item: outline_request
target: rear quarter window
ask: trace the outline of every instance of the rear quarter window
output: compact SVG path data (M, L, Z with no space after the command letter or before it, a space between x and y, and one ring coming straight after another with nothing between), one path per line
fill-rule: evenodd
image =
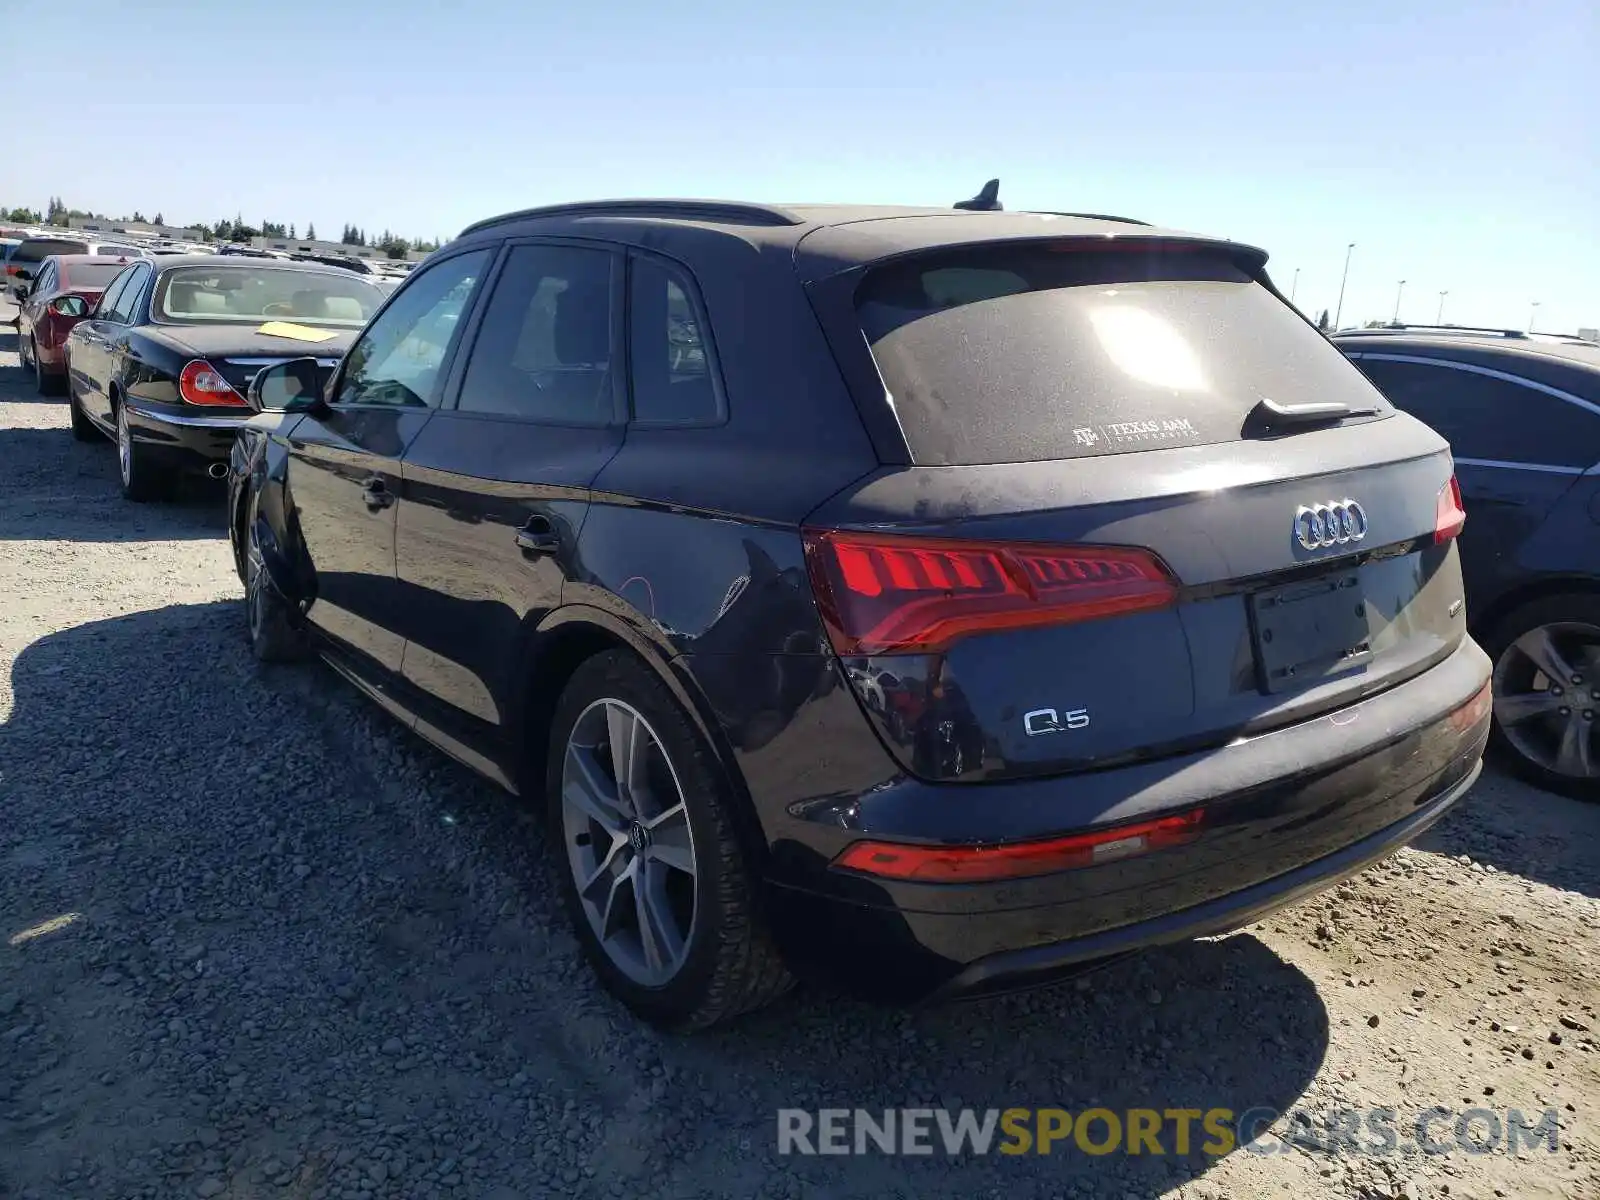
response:
M1223 247L1156 245L1109 249L1068 241L1001 247L960 248L888 263L868 272L856 293L857 315L916 463L958 465L1061 459L1238 440L1248 415L1264 398L1287 404L1339 400L1387 415L1389 408L1360 372Z
M66 240L46 239L28 239L20 244L13 254L12 262L37 262L51 255L78 254L85 253L86 243Z

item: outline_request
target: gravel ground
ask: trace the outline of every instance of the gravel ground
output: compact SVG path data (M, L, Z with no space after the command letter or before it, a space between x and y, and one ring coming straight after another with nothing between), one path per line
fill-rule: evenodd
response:
M564 927L531 824L518 805L415 740L318 665L260 672L247 656L218 493L201 487L176 504L135 508L116 494L113 447L72 442L62 401L36 399L0 326L0 1197L735 1197L1600 1196L1600 1152L1592 1124L1600 1097L1599 808L1546 796L1491 774L1430 838L1334 891L1234 936L1150 953L1069 987L915 1014L875 1009L810 988L728 1030L679 1040L642 1028L595 987ZM1398 1110L1400 1148L1385 1157L1273 1140L1223 1156L1089 1156L1068 1147L1046 1157L779 1157L775 1135L778 1108L941 1106ZM1407 1138L1414 1115L1433 1106L1559 1111L1556 1152L1419 1154Z

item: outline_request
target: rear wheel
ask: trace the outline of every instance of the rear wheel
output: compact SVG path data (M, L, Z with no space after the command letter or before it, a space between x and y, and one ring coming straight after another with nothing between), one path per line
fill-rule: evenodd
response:
M132 438L125 404L119 401L116 405L116 441L122 494L131 501L143 502L162 498L170 492L172 481L171 472L152 461L150 453Z
M36 343L30 347L30 357L33 363L36 391L43 396L57 395L61 390L61 382L59 378L46 372L39 357Z
M1485 644L1494 661L1494 745L1510 766L1527 779L1551 790L1589 800L1600 799L1600 652L1600 596L1573 594L1535 600L1510 614L1496 625Z
M625 652L611 650L580 665L560 698L552 726L547 781L547 819L559 883L573 928L589 960L607 988L639 1015L670 1030L701 1029L771 1002L792 984L759 912L756 881L737 838L728 790L697 730L665 686L645 667Z
M98 440L102 436L98 428L89 419L82 409L72 386L69 366L66 381L66 391L72 435L78 441L86 442Z

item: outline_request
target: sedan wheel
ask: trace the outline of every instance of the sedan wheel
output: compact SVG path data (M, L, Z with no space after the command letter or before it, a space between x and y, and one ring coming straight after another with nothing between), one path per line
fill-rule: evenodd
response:
M149 461L148 452L142 450L132 438L125 403L117 402L116 407L116 442L122 491L127 499L137 502L156 499L165 494L172 482L169 472Z
M51 375L46 372L38 355L37 346L33 344L30 348L30 357L32 361L35 379L35 386L38 394L43 396L56 395L60 390L59 383L56 377Z
M567 738L561 793L566 850L578 896L593 933L614 965L632 980L654 988L669 982L684 964L698 894L695 851L683 793L673 766L651 725L637 710L619 699L602 699L588 705Z
M1514 616L1491 647L1495 657L1493 680L1496 741L1523 773L1553 789L1576 794L1593 794L1600 785L1600 615L1600 604L1586 596L1543 601Z

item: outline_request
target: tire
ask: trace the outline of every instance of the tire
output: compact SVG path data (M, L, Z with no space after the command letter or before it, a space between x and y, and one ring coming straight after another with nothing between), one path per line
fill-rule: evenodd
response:
M31 345L30 350L30 357L32 361L35 379L35 385L37 393L42 396L52 396L60 394L62 381L58 377L47 374L39 358L36 345Z
M69 368L66 390L72 436L80 442L99 441L103 436L98 427L94 425L82 410L71 384Z
M1522 606L1497 622L1482 641L1494 664L1494 720L1490 748L1512 771L1544 789L1587 801L1600 800L1600 595L1574 593L1541 598Z
M119 401L116 405L116 440L121 488L124 498L134 502L144 502L161 499L170 494L173 482L172 472L152 461L150 453L131 437L124 405Z
M643 1019L670 1031L700 1030L769 1004L793 985L760 912L759 886L736 833L732 798L704 740L663 683L632 655L618 649L592 657L576 670L557 703L551 730L546 785L546 816L557 881L575 933L591 965L607 989ZM617 786L608 744L593 740L603 731L625 728L643 737L632 800ZM595 924L605 897L611 897L614 930L603 943ZM654 969L642 930L665 929L669 934L650 939L658 948ZM609 785L610 802L568 802L571 796L598 795ZM632 883L642 878L656 903L646 905ZM572 782L582 776L599 782L589 792ZM579 873L598 881L580 896ZM615 832L605 852L597 845L609 827ZM612 865L605 877L592 870L600 859ZM647 923L641 915L647 907L663 917ZM681 819L670 815L681 802Z
M265 567L255 522L250 519L243 532L246 633L253 656L261 663L298 662L308 656L309 643L293 609L272 583Z

